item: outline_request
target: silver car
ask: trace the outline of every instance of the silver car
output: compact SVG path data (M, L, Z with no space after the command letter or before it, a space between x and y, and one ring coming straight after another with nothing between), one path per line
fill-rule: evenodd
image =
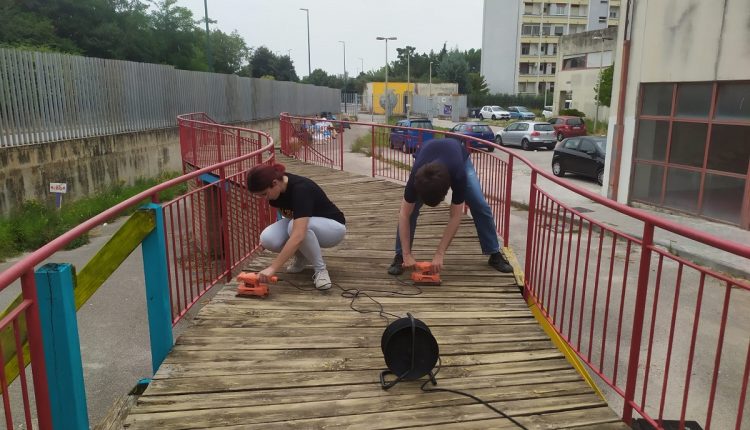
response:
M525 121L518 121L509 125L498 133L495 138L496 143L502 146L509 145L518 145L525 150L535 149L541 147L545 147L553 150L557 142L554 127L550 124L545 122Z

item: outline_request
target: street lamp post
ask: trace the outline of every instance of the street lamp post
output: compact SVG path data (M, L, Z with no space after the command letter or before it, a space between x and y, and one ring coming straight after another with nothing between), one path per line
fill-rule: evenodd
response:
M361 66L360 73L363 73L364 72L363 59L362 57L358 57L358 60L359 58L361 62Z
M411 117L410 116L411 110L411 106L413 103L413 93L410 86L410 53L407 45L406 49L407 57L407 91L409 95L407 106L407 118Z
M306 12L307 20L307 33L308 55L308 76L311 75L311 66L310 45L310 37L309 16L309 9L305 8L301 8L299 9Z
M210 39L209 26L209 22L207 4L207 0L204 0L205 23L206 31L206 52L208 68L211 73L213 70L212 57Z
M597 86L598 92L601 92L602 78L603 57L604 49L604 40L612 40L612 38L606 37L603 34L603 29L600 36L594 36L592 40L601 40L601 42L599 68L598 84ZM599 94L595 94L596 102L596 107L593 133L597 133L598 121L599 110L600 104L600 99Z
M429 63L429 115L431 119L432 117L432 67L433 62L431 60Z
M382 37L378 36L376 40L385 40L385 87L384 91L385 109L385 123L388 124L389 115L390 111L390 107L388 89L388 40L397 40L397 37Z
M339 43L342 43L343 47L343 52L344 78L344 86L344 90L346 89L347 81L346 60L346 48L345 41L339 41ZM345 107L344 112L347 113L347 100L346 93L344 93L344 103Z

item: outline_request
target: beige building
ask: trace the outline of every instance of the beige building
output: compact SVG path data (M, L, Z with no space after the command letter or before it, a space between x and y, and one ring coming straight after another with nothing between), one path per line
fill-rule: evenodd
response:
M596 90L600 76L600 71L612 65L612 61L616 50L617 27L592 31L560 37L557 65L557 71L553 104L553 112L557 113L564 108L576 109L585 113L587 118L596 118L597 112L599 122L609 117L609 108L605 106L598 106L596 99Z
M556 1L534 0L485 0L484 5L481 73L485 78L492 93L532 93L541 94L554 92L557 64L559 40L561 36L618 26L621 4L621 0L560 0Z
M750 3L746 0L672 2L629 0L635 5L627 20L628 26L620 29L617 45L621 47L616 56L613 92L603 192L623 203L638 202L679 211L750 228L750 42Z

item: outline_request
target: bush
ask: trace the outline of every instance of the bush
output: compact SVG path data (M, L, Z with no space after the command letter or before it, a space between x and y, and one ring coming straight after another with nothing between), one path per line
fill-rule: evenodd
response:
M581 117L581 118L585 117L585 113L582 112L576 109L561 109L560 111L560 115L563 116L574 116Z

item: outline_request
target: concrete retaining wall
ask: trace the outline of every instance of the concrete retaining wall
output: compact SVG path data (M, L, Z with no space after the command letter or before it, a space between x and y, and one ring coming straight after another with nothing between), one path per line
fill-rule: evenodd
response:
M182 170L179 142L178 127L60 141L2 149L0 153L0 215L6 216L26 200L38 200L54 206L55 195L49 192L49 183L54 182L67 183L67 193L63 198L63 202L89 196L119 181L132 185L136 179L156 177L164 172L178 172ZM279 138L279 119L266 119L237 125L271 133L278 146Z

